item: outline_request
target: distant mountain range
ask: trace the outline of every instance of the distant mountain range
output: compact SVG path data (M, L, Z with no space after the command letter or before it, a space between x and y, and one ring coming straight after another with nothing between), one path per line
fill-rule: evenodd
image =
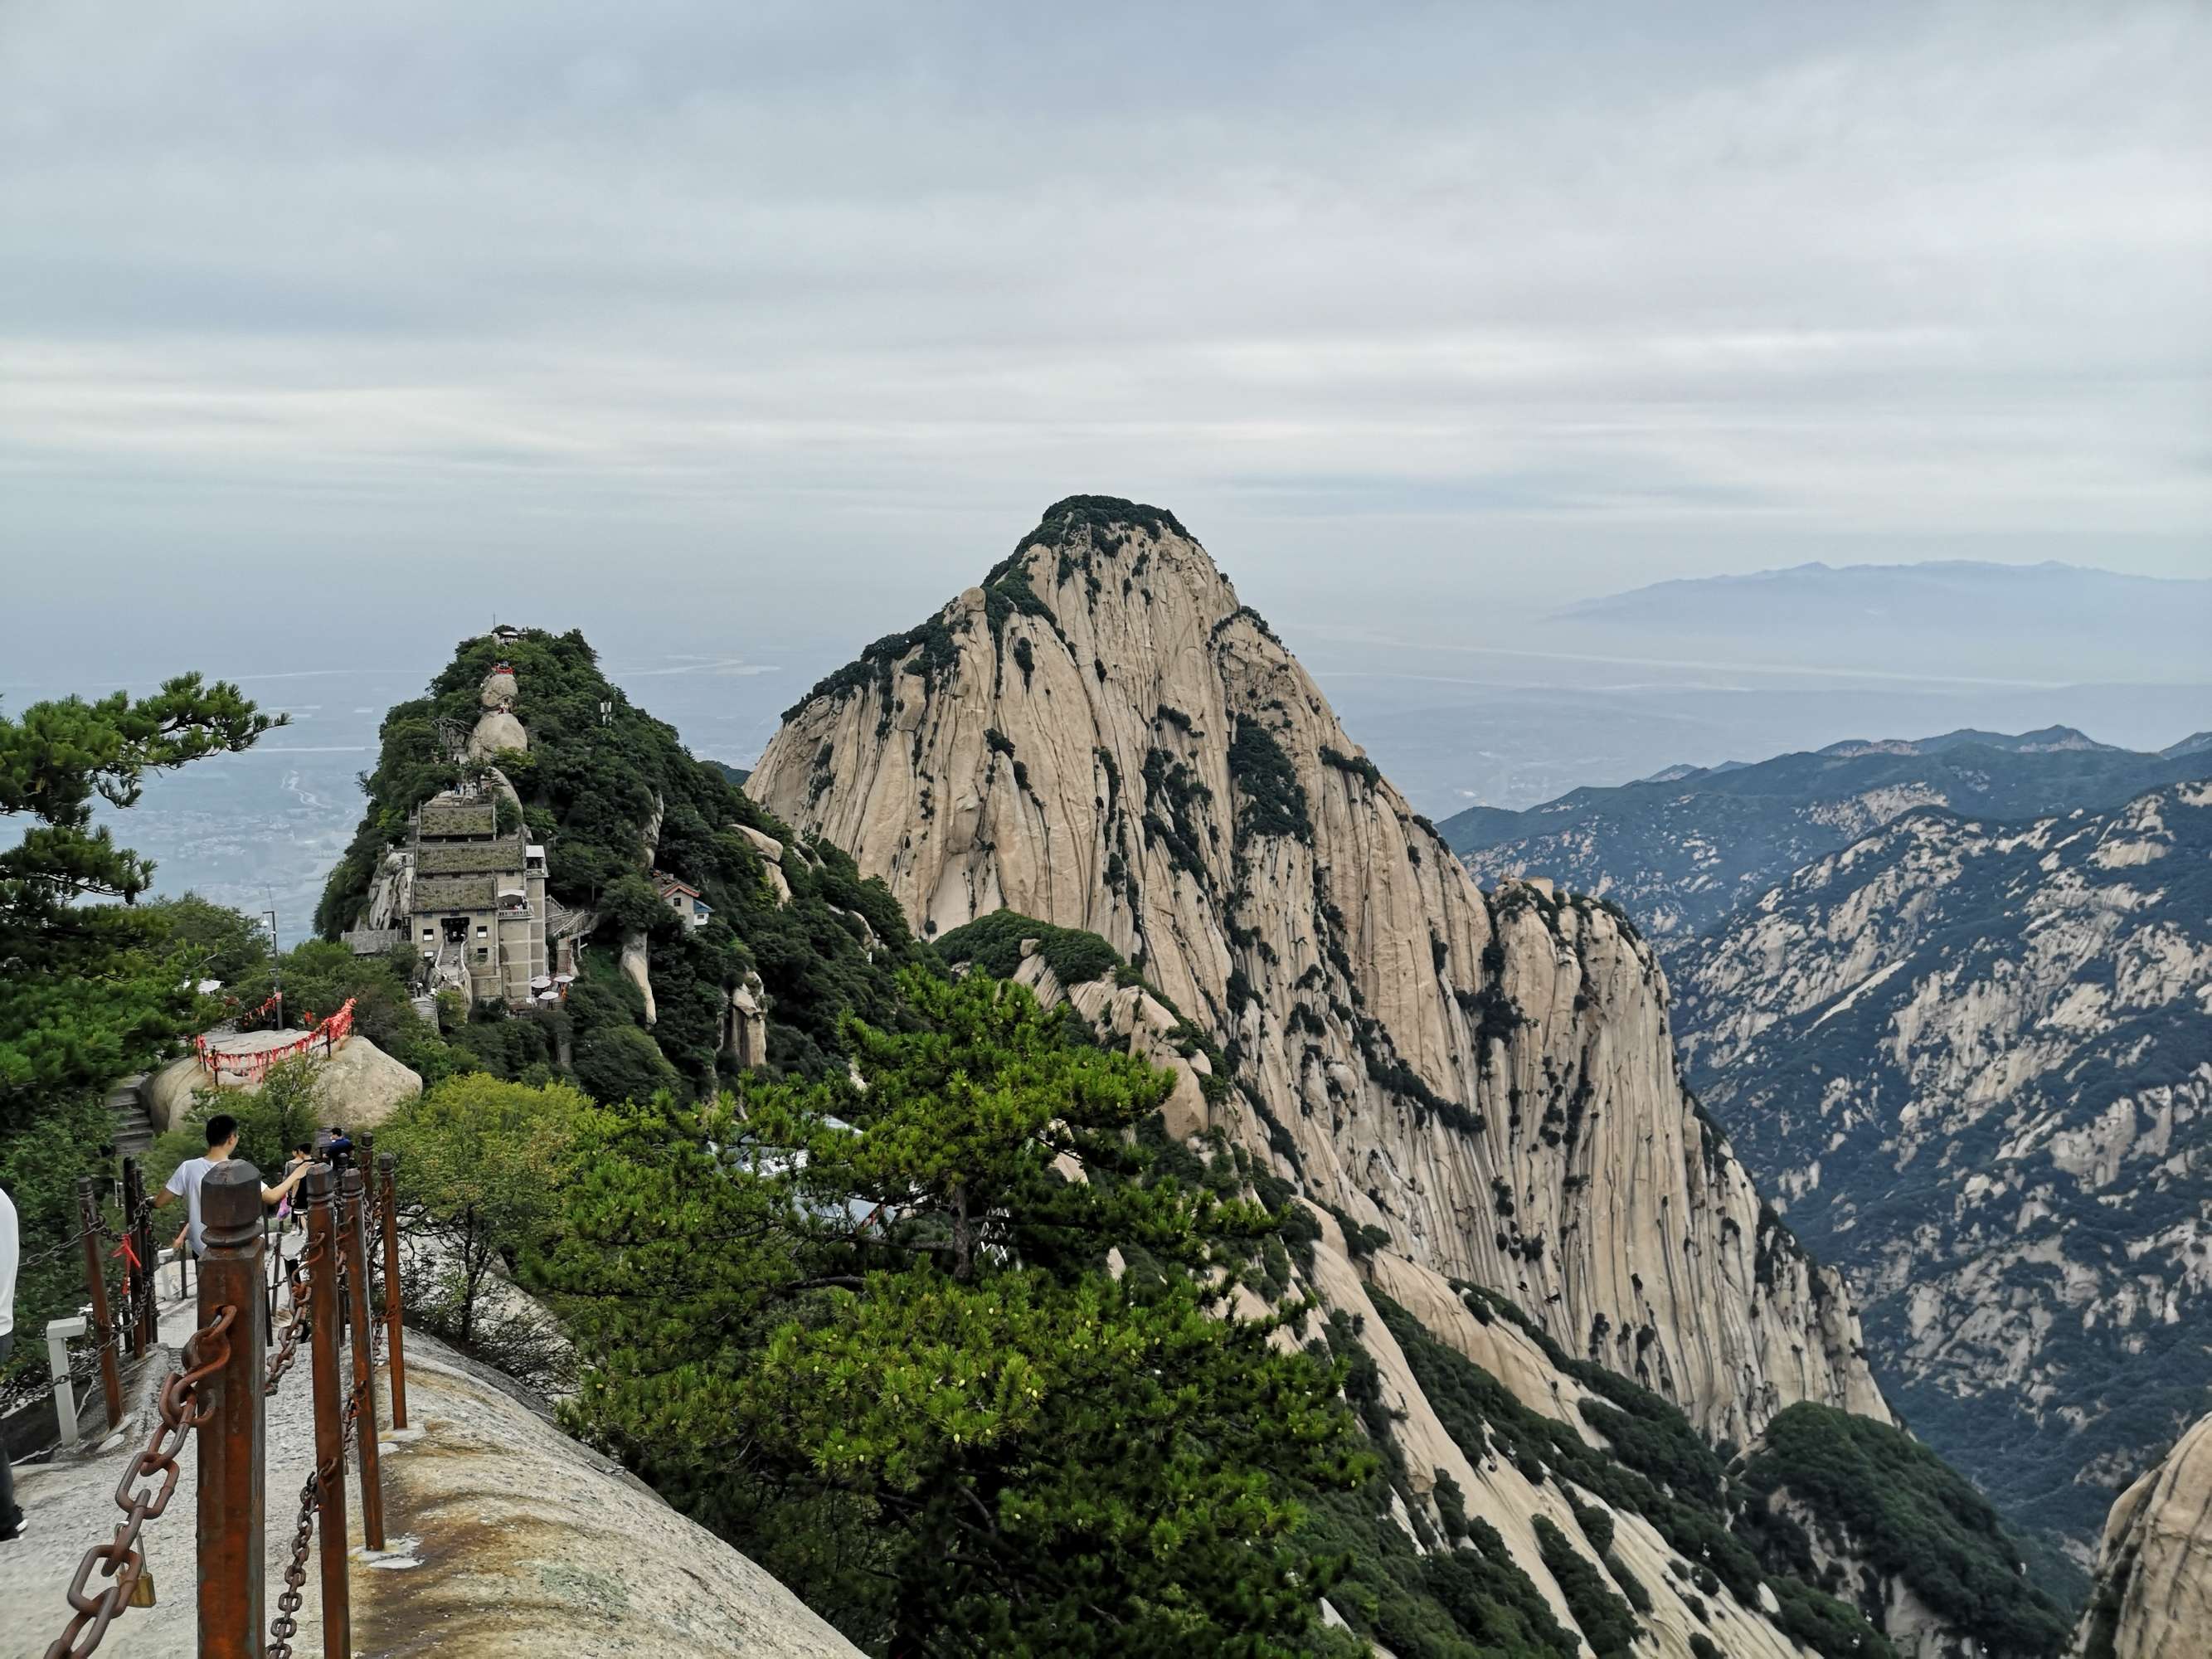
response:
M2011 677L2045 682L2102 680L2201 682L2212 673L2212 580L2155 578L2058 563L2020 565L1966 561L1941 561L1901 565L1807 565L1752 574L1667 581L1570 605L1552 617L1554 625L1633 634L1645 646L1711 641L1723 650L1718 660L1741 660L1752 641L1773 660L1960 677Z
M2202 1340L2212 1212L2212 734L2199 732L2154 753L2120 749L2063 725L2014 734L1966 729L1918 739L1849 740L1752 764L1673 768L1622 787L1581 789L1522 813L1478 807L1441 825L1448 842L1486 886L1530 875L1612 900L1657 942L1690 1082L1815 1256L1841 1267L1862 1302L1883 1383L1921 1435L1961 1464L2011 1514L2081 1565L2112 1494L2212 1402L2212 1358Z
M1620 902L1662 948L1702 933L1794 871L1917 807L1940 806L2001 818L2026 818L2052 812L2110 810L2146 790L2212 770L2212 734L2198 733L2154 754L2106 745L2070 727L2055 726L2015 735L1965 730L1920 739L1850 740L1753 764L1671 769L1625 787L1583 788L1522 812L1472 807L1439 826L1448 843L1483 884L1517 876L1539 876Z

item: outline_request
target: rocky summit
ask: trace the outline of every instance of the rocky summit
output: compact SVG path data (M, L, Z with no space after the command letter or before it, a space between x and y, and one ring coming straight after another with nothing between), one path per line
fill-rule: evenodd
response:
M1745 1443L1779 1409L1808 1399L1882 1417L1848 1295L1773 1223L1741 1166L1677 1082L1663 977L1638 933L1613 907L1522 884L1486 896L1344 731L1311 678L1170 513L1097 497L1059 502L1008 558L915 629L880 641L796 705L746 784L779 817L848 849L865 873L882 877L926 936L1003 908L1101 936L1210 1040L1222 1059L1173 1128L1184 1136L1217 1130L1398 1255L1443 1277L1506 1288L1557 1344L1650 1384L1717 1437Z
M1692 1083L1769 1182L1807 1245L1844 1267L1860 1295L1878 1374L1911 1424L2023 1522L2061 1536L2084 1563L2107 1503L2202 1410L2212 1374L2204 1334L2212 1274L2212 781L2156 788L2116 810L2001 823L1925 808L1807 866L1676 958L1680 1021Z
M1339 724L1320 691L1172 514L1125 501L1065 500L975 586L867 649L787 711L745 790L808 844L847 849L949 966L1012 978L1176 1078L1157 1128L1193 1178L1237 1182L1286 1217L1287 1254L1238 1289L1247 1312L1308 1309L1296 1328L1349 1367L1346 1391L1383 1470L1360 1493L1319 1499L1310 1523L1345 1553L1328 1611L1383 1653L1567 1652L1577 1637L1533 1635L1524 1649L1497 1611L1574 1631L1589 1652L2057 1656L2068 1616L2022 1577L2022 1558L1986 1500L1895 1424L1869 1369L1849 1291L1800 1246L1684 1085L1674 1048L1669 992L1650 948L1616 905L1521 880L1486 894Z

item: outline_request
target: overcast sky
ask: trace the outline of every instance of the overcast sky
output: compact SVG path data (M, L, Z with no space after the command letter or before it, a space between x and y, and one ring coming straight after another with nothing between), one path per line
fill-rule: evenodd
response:
M1107 490L1172 506L1262 606L1367 622L1808 560L2063 559L2171 576L2212 568L2212 5L2123 4L838 6L453 0L0 0L0 650L20 666L106 665L148 642L366 657L355 636L450 641L489 612L565 623L663 614L673 635L872 637L974 580L1060 495Z

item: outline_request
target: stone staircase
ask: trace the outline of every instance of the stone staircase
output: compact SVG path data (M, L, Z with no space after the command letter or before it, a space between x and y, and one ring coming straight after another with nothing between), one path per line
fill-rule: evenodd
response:
M143 1073L120 1080L110 1091L106 1100L114 1124L115 1146L120 1156L143 1156L154 1139L157 1131L143 1097L142 1087L148 1077Z

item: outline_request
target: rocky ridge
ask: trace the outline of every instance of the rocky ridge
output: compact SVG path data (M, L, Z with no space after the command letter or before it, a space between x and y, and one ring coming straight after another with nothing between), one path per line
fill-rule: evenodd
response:
M1921 810L1808 866L1675 960L1680 1022L1692 1081L1778 1195L1807 1245L1844 1269L1860 1296L1880 1376L1917 1430L2024 1523L2063 1536L2082 1562L2110 1494L2204 1407L2212 1361L2201 1336L2212 1297L2212 782L2183 782L2147 793L2116 811L2006 824Z
M1795 870L1921 806L1948 806L1959 811L2011 818L2075 809L2112 810L2144 790L2202 773L2205 758L2183 744L2157 754L2136 753L2096 743L2069 727L2013 735L1966 730L1927 739L1838 743L1814 753L1786 754L1752 765L1674 769L1624 787L1583 788L1518 814L1476 806L1445 821L1441 830L1480 883L1535 875L1620 902L1669 956Z
M1629 1448L1695 1433L1674 1408L1649 1401L1630 1430L1618 1413L1620 1386L1598 1387L1601 1367L1571 1364L1534 1326L1499 1314L1512 1304L1447 1279L1368 1237L1355 1241L1324 1211L1285 1287L1290 1297L1312 1296L1332 1330L1352 1330L1374 1369L1373 1396L1399 1468L1386 1535L1414 1557L1437 1557L1459 1514L1490 1528L1565 1628L1577 1628L1577 1598L1563 1587L1561 1563L1545 1550L1539 1522L1583 1544L1577 1553L1607 1582L1641 1591L1636 1621L1662 1654L1707 1659L1696 1638L1746 1655L1844 1651L1869 1659L1871 1628L1904 1659L1969 1659L1973 1651L1957 1619L1928 1604L1898 1569L1890 1540L1856 1540L1838 1511L1833 1481L1791 1504L1795 1527L1814 1542L1810 1556L1742 1547L1774 1532L1741 1519L1762 1496L1736 1477L1761 1471L1775 1456L1764 1435L1723 1480L1715 1458L1705 1490L1677 1462L1667 1462L1659 1492L1631 1476L1623 1489L1592 1489L1588 1468L1563 1462L1528 1425L1649 1475L1659 1473ZM1170 1134L1202 1122L1209 1056L1191 1048L1188 1026L1147 988L1108 970L1093 952L1073 963L1046 925L1020 919L1029 930L1012 966L949 938L945 954L1017 980L1048 1007L1068 1003L1098 1036L1175 1073L1178 1084L1164 1113ZM1464 1394L1450 1416L1424 1389L1443 1355L1464 1361L1479 1401L1471 1418ZM1810 1615L1798 1585L1814 1582L1846 1597L1869 1621L1853 1634ZM1933 1462L1900 1431L1870 1419L1848 1418L1887 1448ZM1980 1552L2014 1571L2014 1555L1989 1516ZM2054 1646L1984 1645L1984 1659L2056 1656ZM1346 1598L1372 1590L1358 1550ZM1392 1633L1387 1608L1362 1621L1377 1637ZM1397 1333L1410 1331L1426 1352L1417 1365ZM1240 1291L1240 1312L1262 1313L1263 1299ZM1064 983L1050 961L1056 957L1077 976Z
M1188 1127L1237 1146L1420 1269L1510 1291L1554 1342L1649 1383L1717 1438L1747 1442L1777 1410L1808 1398L1887 1418L1865 1364L1850 1298L1774 1222L1723 1138L1693 1109L1675 1078L1664 979L1646 945L1612 907L1524 884L1486 896L1346 734L1312 681L1170 514L1100 497L1060 502L1011 557L918 628L880 641L795 706L746 783L747 792L786 821L849 850L863 874L881 878L925 936L1004 908L1099 934L1140 969L1171 1025L1185 1016L1224 1057L1200 1081Z

